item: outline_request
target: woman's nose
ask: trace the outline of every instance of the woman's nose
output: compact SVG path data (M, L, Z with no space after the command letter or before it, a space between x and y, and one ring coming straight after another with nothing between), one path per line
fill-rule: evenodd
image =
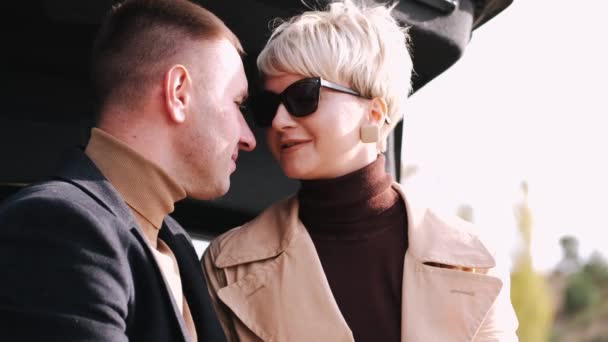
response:
M277 111L273 119L272 124L272 128L276 130L281 131L286 128L295 126L297 123L291 115L286 109L282 102L277 109Z

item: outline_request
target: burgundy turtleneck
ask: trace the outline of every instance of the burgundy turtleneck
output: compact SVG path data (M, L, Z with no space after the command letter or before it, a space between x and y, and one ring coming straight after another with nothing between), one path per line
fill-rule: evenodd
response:
M407 222L405 205L397 193L391 186L392 180L385 170L385 160L382 155L373 163L357 171L334 179L303 181L298 195L300 203L300 218L311 235L333 294L342 313L353 333L355 341L400 341L402 284L404 258L407 247Z

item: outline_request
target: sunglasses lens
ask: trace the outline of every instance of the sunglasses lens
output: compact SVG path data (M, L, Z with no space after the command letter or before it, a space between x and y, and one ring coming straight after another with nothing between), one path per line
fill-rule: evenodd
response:
M283 101L288 112L295 117L303 117L313 113L317 110L319 97L320 83L314 79L308 79L294 83L288 87L283 94Z
M280 96L272 93L264 91L250 98L250 107L252 111L254 120L256 124L261 127L267 127L271 126L273 118L276 114L278 107L280 103Z
M320 79L311 78L298 81L289 86L281 95L266 91L261 92L250 98L249 105L253 113L253 117L256 125L263 127L270 127L280 104L282 102L289 113L295 117L303 117L313 113L317 110L320 90Z

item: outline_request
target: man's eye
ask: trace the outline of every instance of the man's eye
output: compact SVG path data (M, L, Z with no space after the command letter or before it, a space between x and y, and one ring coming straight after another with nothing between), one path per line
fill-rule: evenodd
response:
M247 102L246 101L244 102L238 102L236 103L239 108L239 109L243 115L246 115L250 113L250 110Z

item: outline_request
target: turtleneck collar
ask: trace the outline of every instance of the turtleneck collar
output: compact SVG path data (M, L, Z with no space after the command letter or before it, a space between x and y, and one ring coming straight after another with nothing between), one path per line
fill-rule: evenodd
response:
M174 203L186 197L186 191L160 167L147 159L116 138L100 129L93 127L90 140L85 151L102 173L121 195L125 201L136 213L140 215L156 229L160 229L165 216L174 211Z
M311 233L349 235L347 234L365 235L374 229L373 221L384 212L393 207L400 197L391 186L393 179L385 170L385 157L381 154L375 161L359 170L337 178L320 180L303 180L298 194L300 206L299 217Z

